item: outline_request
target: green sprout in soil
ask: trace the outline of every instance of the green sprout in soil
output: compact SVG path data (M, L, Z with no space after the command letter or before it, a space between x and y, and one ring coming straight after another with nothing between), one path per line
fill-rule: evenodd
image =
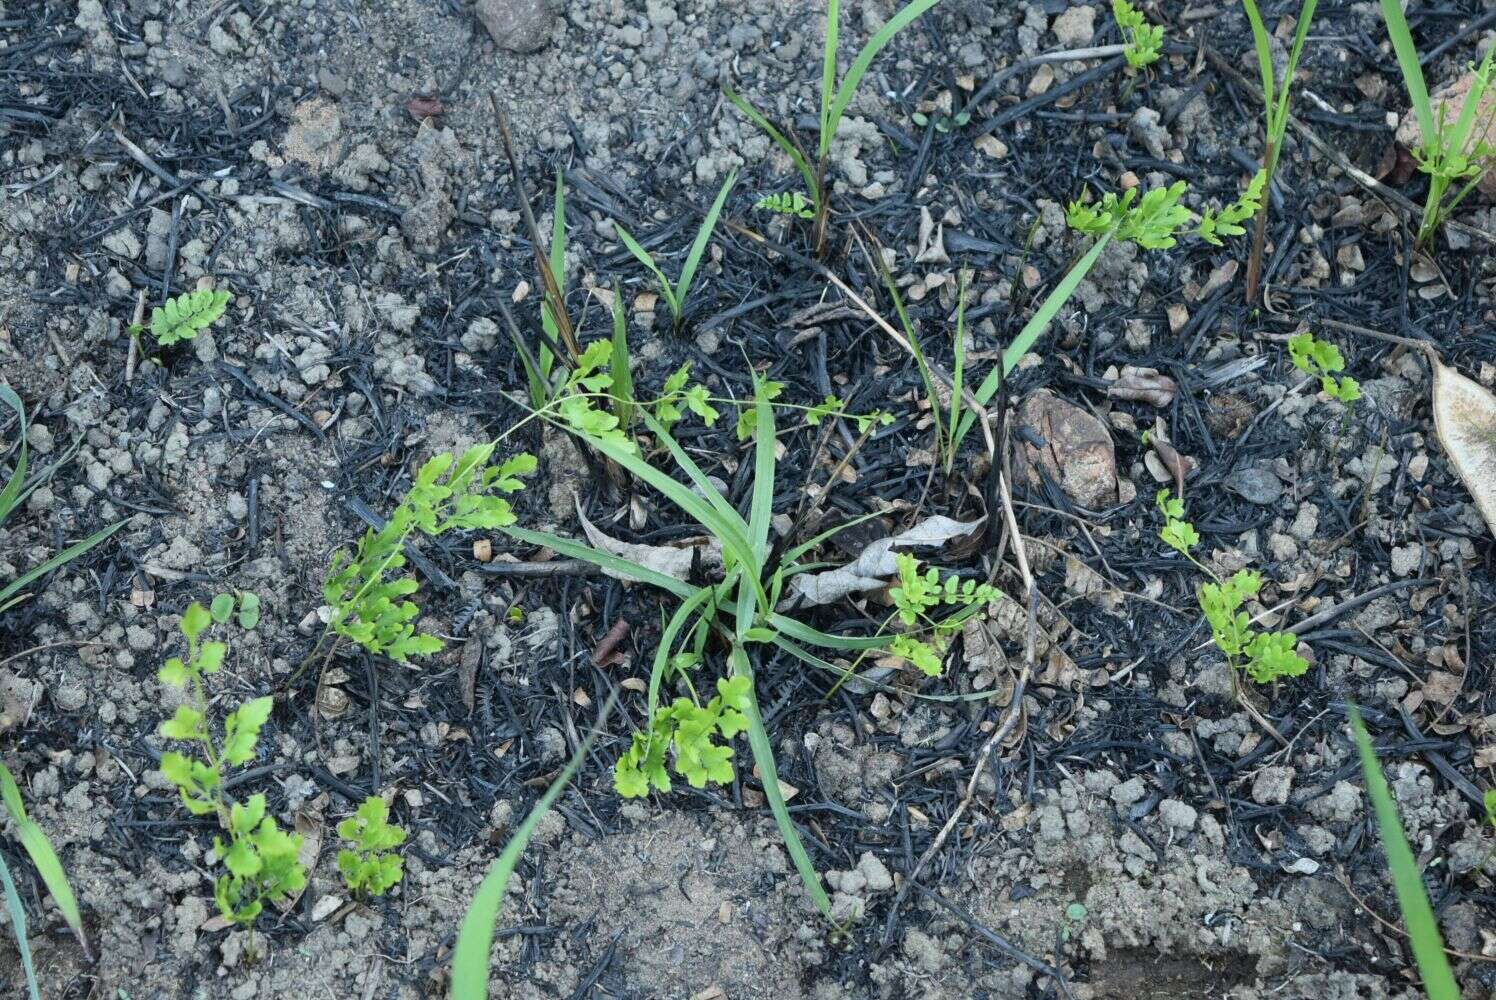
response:
M1252 31L1260 73L1264 110L1264 140L1262 168L1269 185L1275 173L1290 112L1290 102L1296 69L1306 41L1308 29L1314 15L1318 0L1303 0L1281 84L1275 84L1270 37L1254 0L1241 0ZM1265 244L1268 205L1264 202L1257 211L1253 242L1246 273L1246 296L1249 303L1256 301Z
M805 198L815 210L811 244L817 257L823 256L829 211L829 188L827 177L831 145L843 117L863 77L878 53L915 20L934 6L939 0L913 0L887 20L857 54L838 84L838 61L839 0L828 0L827 5L816 154L813 160L798 142L777 128L755 107L729 87L724 87L725 96L779 147L796 167L806 185Z
M1411 152L1421 172L1429 176L1429 188L1415 242L1423 248L1429 245L1438 229L1477 184L1496 159L1496 147L1488 141L1493 123L1490 116L1477 127L1476 118L1490 85L1496 46L1489 48L1478 67L1473 68L1473 79L1453 124L1448 119L1448 106L1441 104L1436 117L1411 31L1399 0L1380 0L1381 9L1419 127L1421 142Z
M224 789L227 768L245 765L254 759L260 731L270 716L274 700L266 695L246 702L223 718L221 743L214 735L204 677L220 671L228 649L224 642L202 639L214 623L214 614L194 601L182 617L179 628L187 643L186 658L170 657L159 671L159 679L169 687L185 691L186 701L158 730L163 737L195 746L192 753L164 752L160 762L161 773L177 788L183 805L195 816L215 815L227 841L215 836L214 851L228 872L215 881L215 900L224 919L249 930L249 952L253 954L253 924L266 902L277 902L303 890L307 876L299 858L303 837L283 831L267 812L264 794L251 795L244 803L233 800Z
M1141 69L1157 61L1161 55L1164 31L1163 26L1150 24L1142 13L1125 0L1113 0L1112 7L1113 17L1124 39L1124 56L1131 69Z
M64 918L82 946L85 955L91 955L76 897L54 848L40 827L28 816L18 785L9 769L0 762L0 800L12 822L12 833L24 849ZM8 865L0 855L0 881L3 885L6 906L31 1000L41 1000L26 928L25 909Z
M1198 603L1211 629L1212 641L1225 657L1235 684L1238 671L1243 671L1258 684L1269 684L1282 678L1299 676L1307 672L1308 662L1296 653L1297 639L1291 632L1259 632L1251 628L1250 616L1240 609L1247 599L1256 596L1261 586L1261 576L1254 571L1243 569L1224 579L1190 553L1200 540L1195 528L1186 519L1183 501L1164 489L1157 492L1156 503L1166 522L1159 533L1161 540L1184 556L1212 580L1198 588Z
M928 639L909 632L893 636L889 649L892 654L908 662L927 676L938 676L950 641L973 612L998 599L1000 595L996 587L970 579L963 581L949 575L942 583L938 569L930 567L921 575L916 557L901 552L896 558L900 584L889 591L897 614L905 629L925 629ZM943 606L965 607L969 612L940 619L933 618L930 613Z
M148 328L159 346L166 347L181 341L194 339L201 330L205 329L222 316L230 298L228 290L200 289L167 300L163 306L153 308L149 326L133 323L129 328L130 334L136 337Z
M634 257L653 273L672 317L672 327L676 332L680 331L684 307L695 275L736 177L735 169L726 178L702 223L687 255L676 283L672 286L650 253L639 244L620 224L614 223L614 228L619 238Z
M58 468L72 457L77 448L71 449L50 466L28 481L28 420L24 404L16 393L6 385L0 384L0 401L15 413L18 419L15 449L15 463L0 492L0 527L20 504ZM0 614L18 604L26 597L23 588L84 554L106 539L127 522L120 521L91 535L8 582L0 581Z
M787 192L763 195L754 205L755 209L764 210L783 215L791 215L803 219L812 219L815 215L814 205L808 201L803 193L798 190Z
M1257 172L1237 200L1216 213L1206 208L1198 217L1180 202L1187 190L1183 181L1139 195L1135 187L1119 196L1108 191L1098 203L1073 202L1067 208L1067 223L1071 228L1095 238L1093 245L1073 264L1002 353L1000 363L991 370L973 394L978 404L984 406L995 396L1003 380L1040 337L1074 293L1113 239L1131 242L1145 249L1166 249L1174 246L1181 235L1189 235L1189 227L1194 224L1193 235L1215 244L1222 235L1242 235L1241 221L1251 217L1259 207L1265 180L1264 172ZM961 416L955 430L953 448L958 447L975 422L976 412L968 408Z
M1436 918L1429 901L1417 860L1409 845L1393 798L1358 710L1350 704L1349 717L1363 772L1399 906L1428 1000L1458 1000L1462 995L1450 969Z
M490 530L504 527L516 521L509 503L501 494L510 494L523 488L521 477L535 471L536 459L522 452L495 466L489 462L497 444L487 443L471 447L459 457L447 452L435 455L420 468L409 491L380 530L368 529L351 554L341 550L334 555L322 593L332 612L322 639L330 632L371 652L405 663L411 655L429 655L443 648L440 639L416 631L414 623L420 609L408 598L419 589L415 577L399 574L406 562L404 547L408 538L418 531L432 538L451 530Z
M1348 407L1354 404L1361 396L1359 384L1353 377L1338 375L1345 368L1345 361L1340 351L1335 345L1317 339L1310 333L1306 332L1291 337L1288 342L1289 357L1294 367L1313 378L1318 378L1323 392Z
M346 885L357 896L363 898L380 895L401 881L403 874L403 860L394 850L406 840L406 830L388 822L388 805L379 796L368 796L355 813L338 824L337 833L349 845L338 852L337 863Z

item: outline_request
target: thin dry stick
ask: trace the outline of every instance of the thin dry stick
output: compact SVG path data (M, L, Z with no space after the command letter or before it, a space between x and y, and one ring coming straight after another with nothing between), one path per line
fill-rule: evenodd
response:
M1024 541L1018 529L1005 477L999 472L999 490L1003 503L1005 519L1014 541L1014 551L1027 592L1028 624L1025 645L1025 662L1013 692L1006 716L983 744L961 800L930 845L922 854L907 877L908 884L914 883L925 866L941 848L974 799L979 781L986 769L990 756L1011 731L1020 716L1023 698L1035 661L1037 628L1036 605L1038 591L1027 561Z
M138 362L139 346L139 334L131 333L128 348L125 373L125 380L127 384L131 382L135 374ZM143 323L146 297L146 289L139 289L131 324L134 328L139 326Z
M1404 929L1389 921L1376 912L1363 898L1354 891L1343 869L1338 865L1335 874L1337 880L1350 897L1368 914L1380 924L1399 937L1408 937L1407 933ZM1470 953L1446 948L1444 950L1447 955L1466 960L1484 962L1496 962L1496 957Z

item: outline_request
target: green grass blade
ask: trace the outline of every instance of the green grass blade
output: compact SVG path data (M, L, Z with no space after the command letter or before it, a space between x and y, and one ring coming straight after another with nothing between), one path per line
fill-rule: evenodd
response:
M901 31L916 19L935 5L940 0L913 0L909 4L888 20L857 54L842 81L833 104L822 127L821 146L821 157L825 157L840 120L851 100L863 76L879 52Z
M1474 123L1477 110L1481 104L1485 89L1484 81L1489 78L1492 58L1496 53L1496 45L1489 49L1480 66L1475 73L1473 82L1467 93L1453 133L1448 144L1448 151L1455 153L1464 153Z
M3 524L7 517L18 501L24 483L28 457L27 446L27 435L28 425L24 404L16 393L7 386L0 384L0 402L4 403L16 413L19 422L18 453L15 467L3 490L0 490L0 524Z
M666 277L656 264L652 256L619 224L615 222L614 229L620 240L638 261L647 267L655 276L659 284L662 296L666 301L673 319L679 319L679 304L676 299L674 290Z
M1436 140L1436 128L1426 84L1418 58L1417 50L1399 0L1380 0L1381 11L1419 124L1424 147L1432 147Z
M761 382L755 378L755 426L754 479L750 500L749 537L755 557L761 565L768 552L768 537L771 523L775 484L776 449L776 430L772 406L763 395Z
M818 534L806 542L798 544L786 550L780 561L781 566L788 566L798 560L800 556L842 531L876 517L880 516L881 511L873 511L836 525Z
M705 586L683 602L670 619L661 634L653 661L648 686L646 723L643 728L646 733L651 732L658 703L658 694L665 670L669 663L676 638L691 616L713 597L713 589Z
M737 172L735 168L730 172L703 221L683 265L675 293L676 301L683 307L701 259L708 244L726 200L736 180Z
M614 401L614 410L621 426L626 430L632 426L636 411L636 400L630 364L630 355L627 337L627 323L620 289L616 281L613 287L612 315L613 327L609 372L612 378L610 392Z
M957 321L953 353L954 357L950 411L946 426L949 439L945 444L946 456L946 473L950 474L954 461L956 446L955 432L960 420L962 399L964 388L965 344L965 327L964 316L967 292L966 273L962 271L958 292Z
M1264 99L1264 111L1265 119L1268 123L1268 132L1272 131L1274 118L1275 98L1274 73L1272 63L1270 37L1254 0L1242 0L1243 6L1253 36ZM1289 82L1289 78L1285 77L1285 90Z
M1286 125L1290 99L1295 73L1307 39L1308 30L1316 10L1318 0L1303 0L1292 45L1290 50L1276 112L1270 123L1270 127L1274 132L1275 140L1280 140ZM1275 141L1275 145L1282 144Z
M552 234L549 252L549 265L558 290L564 299L566 289L566 274L565 261L567 246L564 181L562 170L558 165L556 172ZM539 353L539 363L542 383L548 384L554 360L548 345L542 344ZM560 339L559 326L548 305L542 304L542 327L552 340Z
M798 148L792 143L753 106L729 87L723 86L724 95L758 127L769 136L792 161L805 183L807 196L813 204L818 207L820 196L817 181L816 173Z
M700 589L682 581L581 542L550 533L512 526L508 526L500 529L511 537L530 545L549 547L565 556L586 561L607 570L630 577L642 583L657 587L684 599L692 598Z
M647 430L665 447L678 467L685 473L705 500L746 540L748 536L748 526L741 516L667 430L646 410L642 414Z
M3 884L4 896L31 1000L40 1000L40 994L36 979L27 933L27 927L24 908L10 871L3 858L0 856L0 880Z
M1349 709L1351 727L1357 744L1367 788L1379 829L1395 891L1420 973L1429 1000L1459 1000L1460 993L1445 956L1442 939L1413 854L1409 846L1386 780L1357 709L1352 704Z
M866 636L840 636L822 632L800 622L796 619L773 611L768 616L770 627L797 642L844 651L857 651L885 648L890 637Z
M829 148L831 124L831 108L836 89L837 63L839 43L839 0L827 0L823 54L823 64L819 121L820 136L819 143L819 155L823 161Z
M95 533L87 538L74 544L40 565L24 573L9 584L0 590L0 612L9 607L15 602L10 599L32 581L75 559L106 539L125 524L125 521L120 521Z
M830 901L789 814L780 790L772 746L764 727L754 686L754 676L750 661L740 644L734 642L729 658L733 675L749 679L748 720L747 734L764 792L782 839L807 892L823 915L830 919Z
M898 318L915 360L932 414L937 452L946 441L942 417L942 412L934 375L922 348L917 332L907 314L906 309L893 277L880 253L875 252L873 256L883 283L891 298Z
M78 904L61 862L47 837L38 825L28 817L20 791L12 774L4 764L0 762L0 798L11 817L19 839L65 920L86 951L87 941Z
M978 402L985 406L996 392L1001 381L1046 329L1092 267L1111 238L1111 232L1098 237L1097 242L1063 278L1003 353L1000 367L995 367L984 380L974 394ZM959 446L975 420L975 412L968 410L963 416L954 437L955 447Z
M452 975L449 993L450 1000L485 1000L488 996L489 964L494 928L505 894L508 882L537 825L579 769L612 709L615 700L611 696L602 708L596 728L590 732L562 771L527 815L480 884L462 921L452 959Z

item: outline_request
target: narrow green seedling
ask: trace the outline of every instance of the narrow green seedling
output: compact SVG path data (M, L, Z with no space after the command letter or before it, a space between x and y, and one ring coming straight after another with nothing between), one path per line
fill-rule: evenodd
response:
M734 169L725 180L705 217L685 260L677 281L673 286L656 263L652 255L639 244L622 226L615 222L614 228L620 240L635 258L653 273L671 314L673 330L679 332L683 316L683 310L695 275L731 189L735 183L737 173Z
M827 1L816 153L813 160L798 142L775 127L760 111L729 87L724 87L724 96L774 142L796 167L805 184L805 198L814 208L813 246L816 257L824 256L826 228L829 215L829 188L827 177L831 145L852 98L875 57L902 31L936 4L939 0L913 0L887 20L857 54L838 84L839 0Z
M1124 56L1130 68L1137 70L1157 62L1161 56L1164 32L1163 26L1150 24L1142 13L1125 0L1112 0L1113 17L1124 40Z
M194 339L200 331L208 327L222 316L231 296L227 290L201 289L168 299L163 306L153 308L149 325L131 324L128 330L135 337L148 328L159 346L166 347L181 341Z
M1496 160L1496 147L1490 140L1493 121L1489 116L1476 131L1476 118L1491 81L1496 45L1488 49L1479 66L1473 68L1473 80L1453 124L1448 119L1448 106L1441 106L1437 115L1431 102L1414 40L1399 0L1379 0L1382 14L1419 125L1421 144L1411 151L1419 168L1430 180L1416 240L1417 246L1428 247L1439 229Z
M1291 632L1258 632L1251 627L1250 615L1240 609L1247 599L1256 596L1261 586L1260 573L1243 569L1224 579L1190 552L1200 541L1198 533L1186 519L1183 499L1173 497L1166 488L1156 494L1156 506L1166 521L1159 533L1160 539L1184 556L1211 579L1198 589L1198 603L1210 627L1213 642L1226 658L1235 685L1238 671L1242 671L1259 684L1269 684L1282 678L1299 676L1307 672L1308 662L1296 653L1297 639Z
M1262 168L1266 181L1270 184L1276 170L1289 117L1294 78L1318 0L1303 0L1297 20L1295 33L1281 83L1275 83L1270 36L1254 0L1241 0L1252 31L1261 80L1264 111L1264 139ZM1267 205L1265 201L1257 209L1253 242L1248 262L1246 278L1246 296L1249 303L1256 302L1264 250L1267 219Z
M10 770L0 762L0 801L11 818L13 834L23 847L46 888L87 956L91 955L77 900L58 855L39 825L28 816L19 788ZM7 904L11 918L11 928L21 956L30 994L33 1000L39 1000L40 996L36 982L26 930L25 913L8 867L0 857L0 876L4 879Z
M338 834L349 845L338 852L337 865L348 889L360 898L379 896L400 882L403 876L403 859L394 850L406 840L406 830L388 822L388 806L380 796L368 796L355 813L338 824Z
M1356 742L1369 797L1371 801L1396 895L1425 992L1429 1000L1459 1000L1461 994L1449 966L1438 925L1427 895L1416 859L1409 846L1394 801L1359 712L1353 704L1348 709L1351 728Z
M28 481L28 420L24 403L10 387L0 384L0 401L15 413L18 421L15 447L16 453L15 463L0 492L0 526L4 525L11 513L58 468L76 452L76 447L70 449L52 465ZM22 592L29 584L81 556L106 539L127 522L121 520L72 545L7 583L0 584L0 614L20 603L27 596Z
M160 759L160 772L177 788L184 807L195 816L214 815L227 838L215 837L214 852L227 871L215 881L215 901L223 918L249 932L247 952L254 954L253 924L266 902L280 901L304 889L307 875L299 859L303 836L284 832L267 812L265 796L257 793L241 803L228 796L224 782L226 770L254 761L260 731L271 715L273 700L269 695L251 699L223 717L221 742L215 735L209 720L210 706L204 678L219 673L228 651L225 642L203 638L215 623L214 613L194 601L182 616L179 627L187 645L185 657L170 657L158 672L161 683L186 693L186 699L158 729L163 738L188 744L192 752L166 751Z

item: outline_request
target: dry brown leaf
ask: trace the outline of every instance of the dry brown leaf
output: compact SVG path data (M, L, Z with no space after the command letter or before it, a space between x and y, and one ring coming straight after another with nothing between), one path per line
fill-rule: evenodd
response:
M702 568L708 572L722 570L721 543L714 538L703 539L685 546L651 545L624 542L613 538L594 526L587 518L578 503L577 510L579 521L591 545L606 552L678 580L687 581L698 553ZM603 567L603 574L625 581L636 582L634 577Z
M941 515L936 515L895 536L875 540L869 544L852 563L836 569L792 577L789 595L781 607L824 605L841 599L852 593L880 589L897 573L896 548L935 547L969 535L979 527L985 519L968 522L960 522Z
M1492 532L1496 535L1496 396L1482 386L1432 357L1433 375L1432 404L1437 434L1454 467L1469 491Z

